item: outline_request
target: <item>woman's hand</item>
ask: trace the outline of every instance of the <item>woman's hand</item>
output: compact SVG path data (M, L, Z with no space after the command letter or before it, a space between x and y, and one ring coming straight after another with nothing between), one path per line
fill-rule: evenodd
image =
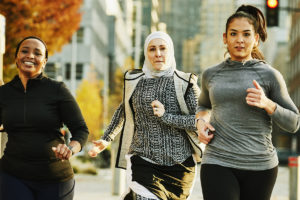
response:
M72 155L80 151L81 149L81 144L77 141L74 140L70 142L69 146L68 146L65 144L58 144L57 147L52 147L52 149L54 152L56 157L62 160L69 160Z
M249 88L246 90L248 94L247 93L246 99L246 103L251 106L255 106L266 110L268 114L272 114L276 109L276 104L268 98L265 95L264 91L256 80L253 80L253 86L254 84L255 88Z
M164 105L160 102L158 100L154 100L151 104L152 108L153 108L153 112L155 116L162 117L164 115L165 111Z
M72 155L73 153L71 149L65 144L58 144L57 147L52 147L52 149L54 152L56 157L62 160L69 160L69 159Z
M207 144L211 141L214 136L215 135L211 132L215 131L214 127L209 123L207 122L202 118L198 118L197 121L197 126L198 138L201 143Z
M93 141L93 145L94 144L91 150L89 150L88 154L90 155L88 156L95 157L101 152L108 146L109 142L108 142L104 140L100 139L101 140Z

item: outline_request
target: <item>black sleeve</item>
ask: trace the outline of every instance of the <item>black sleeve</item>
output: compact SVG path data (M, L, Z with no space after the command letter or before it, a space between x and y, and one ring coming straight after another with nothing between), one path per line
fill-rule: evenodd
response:
M59 110L59 112L63 123L67 126L70 131L72 135L71 141L77 141L81 144L81 148L83 147L87 140L89 132L79 107L76 101L70 92L66 87L64 83L60 83L58 90L59 106L58 104Z

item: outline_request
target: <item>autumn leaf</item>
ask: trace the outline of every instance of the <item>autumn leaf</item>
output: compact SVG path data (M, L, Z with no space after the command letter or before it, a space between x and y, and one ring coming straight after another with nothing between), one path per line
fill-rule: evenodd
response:
M51 55L61 50L63 46L69 42L74 32L78 30L80 23L82 14L80 12L80 7L83 0L29 0L0 0L0 14L4 15L6 19L5 35L6 39L6 51L4 57L4 75L11 76L11 66L15 67L14 64L14 56L17 43L23 38L27 36L34 35L39 37L44 40L48 47L49 55ZM4 77L5 83L13 77ZM6 72L8 69L9 73Z
M100 96L101 85L102 86L101 82L93 81L83 80L77 90L77 95L76 99L82 112L82 113L90 132L89 137L90 141L99 139L103 122L103 114L102 116L103 111L102 100Z

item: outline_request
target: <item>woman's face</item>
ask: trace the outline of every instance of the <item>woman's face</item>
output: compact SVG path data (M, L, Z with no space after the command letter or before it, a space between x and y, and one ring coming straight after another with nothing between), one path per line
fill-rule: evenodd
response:
M41 73L43 68L45 65L47 60L45 57L46 48L45 48L44 44L40 41L39 40L30 38L24 41L23 41L17 54L17 56L15 60L20 73L25 76L29 77L30 78L34 77Z
M155 71L163 70L166 68L167 60L169 52L167 45L167 44L165 41L165 40L158 38L151 40L148 46L147 51L147 55L148 59L153 67Z
M231 57L232 60L239 61L246 61L252 59L251 53L254 47L258 45L259 38L259 34L255 33L253 25L248 22L250 21L246 18L234 18L228 27L227 34L225 33L223 34L223 38L224 44L227 44L227 48Z

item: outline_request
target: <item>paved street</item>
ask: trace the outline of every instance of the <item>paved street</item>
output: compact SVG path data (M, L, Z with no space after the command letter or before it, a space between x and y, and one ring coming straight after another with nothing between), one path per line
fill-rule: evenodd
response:
M111 169L100 169L98 176L86 175L80 174L75 176L76 181L75 196L75 200L117 200L120 198L117 196L111 196L111 189L112 185L111 180ZM278 176L271 200L288 200L289 190L289 169L286 167L280 167ZM198 167L197 181L196 181L194 190L190 200L202 200L203 198L201 193L201 189L199 177L199 169Z

